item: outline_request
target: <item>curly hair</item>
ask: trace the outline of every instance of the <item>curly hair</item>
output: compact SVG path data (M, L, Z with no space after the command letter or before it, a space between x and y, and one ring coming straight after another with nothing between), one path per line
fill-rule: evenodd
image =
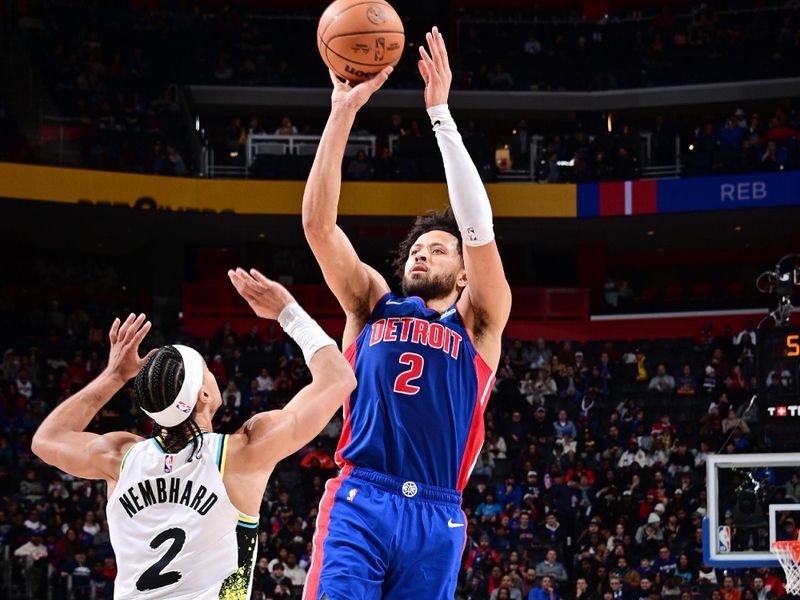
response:
M179 351L172 346L164 346L150 356L135 378L134 386L139 406L149 412L160 412L175 400L183 384L185 374L183 360ZM201 431L193 417L194 411L185 421L173 427L163 427L157 423L153 430L154 437L161 435L165 450L169 453L177 453L191 441L193 445L192 457L200 453L203 443Z
M420 236L430 231L443 231L452 234L458 241L458 252L462 255L462 244L459 228L451 208L447 208L440 212L431 210L422 215L417 217L412 227L404 240L400 243L394 263L396 277L402 282L405 272L405 266L411 248Z

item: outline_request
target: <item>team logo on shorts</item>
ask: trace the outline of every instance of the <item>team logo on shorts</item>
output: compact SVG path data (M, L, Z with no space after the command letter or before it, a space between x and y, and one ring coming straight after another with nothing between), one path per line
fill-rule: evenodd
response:
M467 236L470 241L477 241L477 235L476 235L474 227L467 227L466 230Z
M402 491L403 495L410 498L416 496L418 492L418 488L416 484L412 481L408 481L402 484Z
M348 501L351 502L353 501L358 492L358 489L354 488L349 490L347 498Z
M164 465L163 469L164 473L171 473L173 469L173 462L174 458L173 455L167 455L164 459Z
M192 407L188 404L181 400L180 400L176 403L175 407L179 410L185 413L191 413L192 409Z

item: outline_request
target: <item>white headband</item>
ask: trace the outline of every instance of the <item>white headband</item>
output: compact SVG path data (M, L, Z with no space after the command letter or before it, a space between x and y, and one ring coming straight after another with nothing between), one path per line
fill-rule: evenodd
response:
M145 413L163 427L173 427L185 421L192 412L196 404L203 381L203 359L197 351L189 347L177 344L172 346L181 354L184 367L184 379L181 388L173 402L159 412L152 412L142 409Z

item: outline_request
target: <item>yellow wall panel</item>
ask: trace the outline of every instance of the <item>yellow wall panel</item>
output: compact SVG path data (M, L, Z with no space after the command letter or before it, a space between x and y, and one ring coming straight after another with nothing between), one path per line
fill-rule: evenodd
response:
M0 163L0 197L72 203L84 201L134 204L140 197L152 197L161 208L230 211L243 214L299 215L305 182L185 178L167 177L6 163ZM444 184L424 183L347 182L343 184L340 211L341 215L413 216L432 208L438 209L448 204L447 189ZM530 183L487 184L496 217L576 217L576 187L572 185L546 185Z

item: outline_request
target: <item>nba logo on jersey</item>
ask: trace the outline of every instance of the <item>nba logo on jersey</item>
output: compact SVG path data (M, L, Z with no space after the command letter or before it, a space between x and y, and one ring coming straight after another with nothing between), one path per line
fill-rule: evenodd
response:
M476 235L474 227L467 227L466 230L467 236L470 241L476 241L477 239L477 235Z
M164 461L164 465L163 469L164 473L171 473L173 469L173 455L169 455L165 456Z
M192 409L192 407L186 403L181 400L180 400L176 403L175 407L185 413L191 413Z
M731 532L729 526L719 526L718 531L718 535L719 545L718 552L731 552Z

